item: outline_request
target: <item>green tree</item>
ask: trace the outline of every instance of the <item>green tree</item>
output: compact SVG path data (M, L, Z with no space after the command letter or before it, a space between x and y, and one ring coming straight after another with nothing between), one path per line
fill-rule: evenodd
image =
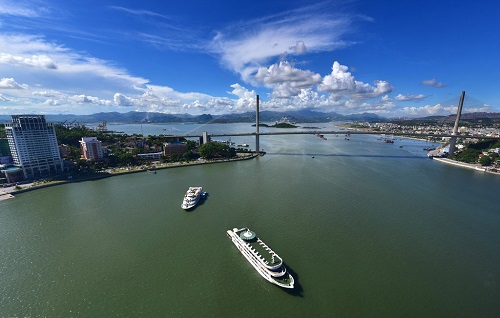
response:
M490 166L493 160L492 159L490 156L484 155L486 156L482 156L479 160L480 165L481 163L481 166Z
M217 148L217 143L213 142L209 142L200 146L198 150L201 157L208 159L210 159L216 157L218 153Z
M480 150L468 148L463 151L459 153L456 154L455 158L459 161L465 162L468 163L476 163L478 159L478 157L481 152Z
M137 163L137 159L130 153L124 153L119 155L118 156L118 164L121 165L128 165L128 164L132 165L136 165Z
M214 142L208 142L199 147L198 149L200 156L207 159L218 158L229 158L234 157L236 156L236 152L234 148L229 147L227 144L223 144Z

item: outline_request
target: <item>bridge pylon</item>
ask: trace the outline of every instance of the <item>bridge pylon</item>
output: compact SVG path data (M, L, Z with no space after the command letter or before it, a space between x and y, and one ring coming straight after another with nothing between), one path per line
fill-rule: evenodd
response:
M460 97L459 106L458 104L457 114L452 134L450 141L449 149L448 153L450 158L453 158L454 156L455 149L457 137L456 136L458 133L458 127L461 116L465 94L465 91L462 91L462 93Z
M259 132L259 95L256 95L256 139L255 143L256 151L257 155L260 155L260 151Z

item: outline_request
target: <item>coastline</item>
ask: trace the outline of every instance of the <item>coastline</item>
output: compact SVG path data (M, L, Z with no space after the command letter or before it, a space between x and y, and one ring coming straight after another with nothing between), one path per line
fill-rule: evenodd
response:
M32 183L24 187L20 185L21 189L16 189L12 187L9 189L4 189L0 188L0 201L10 199L16 197L13 195L40 189L55 186L66 184L97 180L122 175L143 172L149 172L158 170L191 166L198 165L211 164L247 160L256 158L259 154L253 153L251 155L234 158L218 160L211 160L201 159L196 161L186 162L180 162L164 164L159 165L152 169L143 168L137 167L129 168L129 170L122 170L116 171L115 169L100 173L90 176L77 179L55 181L53 182L36 185Z
M496 175L500 175L500 173L491 171L486 167L482 166L479 164L472 164L461 162L454 160L446 158L433 157L432 159L443 163L460 167L477 171L484 172Z

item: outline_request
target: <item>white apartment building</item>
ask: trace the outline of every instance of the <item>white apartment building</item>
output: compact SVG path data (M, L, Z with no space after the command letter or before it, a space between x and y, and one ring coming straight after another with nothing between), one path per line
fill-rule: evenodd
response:
M14 164L21 168L26 179L31 179L59 173L63 172L63 165L58 147L54 125L46 122L44 115L12 115L12 123L5 124L5 129L12 157Z
M82 137L82 139L80 142L80 146L83 159L97 161L103 158L104 155L101 141L97 140L97 138L95 137Z

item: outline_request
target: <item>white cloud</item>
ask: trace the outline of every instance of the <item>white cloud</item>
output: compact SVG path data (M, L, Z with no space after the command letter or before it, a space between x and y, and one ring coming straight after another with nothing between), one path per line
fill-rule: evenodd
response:
M134 104L132 100L128 97L122 94L118 93L117 92L114 96L114 103L119 106L133 106Z
M401 101L417 101L426 98L426 95L421 94L417 95L407 94L406 95L398 94L395 98L396 100Z
M408 116L417 117L436 115L448 115L454 112L456 113L457 107L455 106L451 106L445 107L440 104L436 104L434 105L427 105L420 107L405 107L401 109L402 113Z
M166 16L160 14L152 11L144 10L136 10L128 8L117 6L109 6L108 8L119 11L123 11L130 14L134 15L143 16L154 16L159 17L166 18Z
M441 82L437 82L436 79L429 79L431 80L426 80L422 81L422 84L433 87L437 88L441 88L447 86Z
M234 89L230 93L244 99L251 99L255 98L256 94L254 90L250 91L244 87L237 83L235 84L229 85Z
M46 91L33 91L32 94L33 96L49 98L57 97L60 98L66 95L58 91L52 90L48 90Z
M59 106L60 104L59 100L47 99L49 100L47 100L43 103L51 106Z
M53 61L48 57L44 55L34 55L27 57L17 56L10 54L0 52L0 63L13 65L20 66L24 66L37 67L49 69L57 69L57 67Z
M83 104L93 104L98 105L107 106L111 105L111 101L97 98L98 97L83 95L75 95L70 97L69 100L74 103Z
M291 46L289 49L296 53L297 55L304 54L307 52L307 49L304 42L302 41L297 41L296 45L295 46Z
M354 76L348 71L348 67L340 64L336 60L333 64L331 74L324 77L322 83L318 86L318 91L331 93L344 94L352 98L362 100L372 98L389 93L395 89L386 81L379 80L375 82L375 86L355 80Z
M0 15L9 15L14 16L31 18L38 17L48 12L47 8L38 5L34 5L31 3L26 3L19 1L0 0Z
M0 89L9 89L24 90L29 88L29 86L25 84L20 84L16 82L13 78L2 78L0 81Z
M303 54L307 52L314 52L331 51L351 44L340 39L351 30L355 17L346 15L336 15L326 14L324 8L319 4L297 10L286 12L280 15L266 17L238 25L232 25L224 31L219 31L213 39L212 50L219 54L223 65L239 74L247 82L255 72L272 58L288 54Z
M62 91L67 93L84 90L87 94L96 96L100 98L111 98L111 95L104 96L103 93L109 94L112 90L127 93L137 92L136 87L143 87L149 80L131 75L124 69L118 67L111 62L103 60L77 52L58 44L47 41L44 37L29 35L18 35L0 34L0 66L3 64L15 78L25 82L32 81L36 77L37 81L42 82L45 87ZM33 86L38 83L28 83Z
M274 64L267 68L263 67L259 68L254 78L258 82L264 83L268 87L273 89L272 97L276 98L286 98L298 95L302 89L307 89L312 87L322 81L321 75L312 72L308 70L303 70L295 68L287 61L283 61L278 64Z

